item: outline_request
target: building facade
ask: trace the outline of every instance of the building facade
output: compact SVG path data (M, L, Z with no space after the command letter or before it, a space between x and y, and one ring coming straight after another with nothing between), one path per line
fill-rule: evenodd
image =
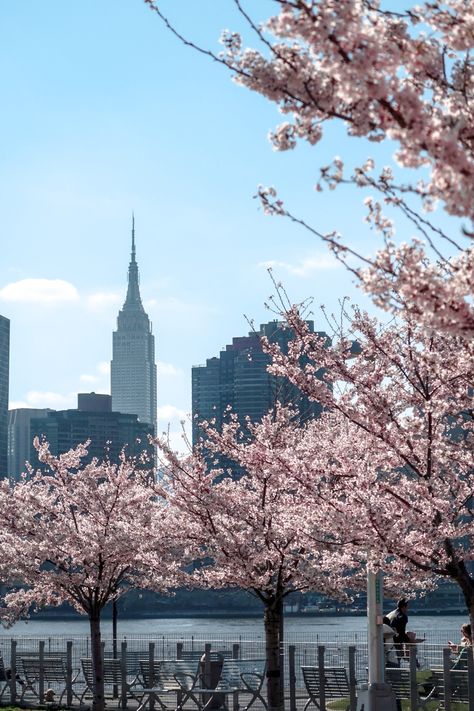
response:
M132 225L132 240L131 259L128 271L128 286L126 298L117 320L117 329L113 334L113 352L111 364L111 385L112 407L114 411L138 416L140 422L152 425L156 433L157 407L157 377L155 359L155 342L151 323L142 304L139 287L139 273L136 258L134 219Z
M9 388L9 365L10 343L10 321L6 317L0 316L0 478L7 477L8 471L8 410Z
M31 448L34 437L41 434L30 427L32 418L45 418L50 409L28 408L11 409L8 414L8 476L17 481L26 468L26 462L30 462Z
M123 447L127 456L136 457L146 451L150 461L142 467L147 470L154 469L154 448L149 445L148 436L153 434L153 425L139 421L136 415L112 411L112 398L108 395L90 394L78 394L78 410L50 411L44 416L31 419L31 430L48 440L52 454L58 455L89 440L88 456L83 460L85 464L95 458L102 460L106 457L117 464ZM30 461L34 467L39 466L36 450L30 445Z
M222 426L227 408L230 407L242 423L247 416L254 422L258 421L278 402L298 408L302 421L316 417L321 413L320 403L312 402L286 379L271 375L266 371L271 358L263 352L261 345L261 337L265 336L271 341L277 343L285 352L292 337L292 331L283 322L273 321L260 326L259 332L252 332L247 336L235 338L218 356L207 359L206 364L192 367L192 391L193 443L197 444L200 434L199 422L214 419L218 428ZM312 321L307 321L310 331L314 333L314 325ZM329 340L327 334L319 331L319 335Z

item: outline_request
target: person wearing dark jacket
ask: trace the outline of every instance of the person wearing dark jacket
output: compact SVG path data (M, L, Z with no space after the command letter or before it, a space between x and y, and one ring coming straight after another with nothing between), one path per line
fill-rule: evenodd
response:
M407 635L406 628L408 621L408 602L404 597L397 602L397 608L388 614L387 617L390 625L395 632L395 635L393 640L399 657L403 656L403 644L409 644L411 640Z

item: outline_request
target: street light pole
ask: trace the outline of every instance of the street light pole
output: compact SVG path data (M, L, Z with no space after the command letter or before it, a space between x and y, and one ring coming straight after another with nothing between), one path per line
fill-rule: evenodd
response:
M382 629L383 607L383 573L379 570L376 574L368 569L367 576L367 613L368 635L368 681L369 685L384 682L384 665L383 661L384 654Z
M357 711L396 711L396 701L395 696L390 685L384 682L384 650L382 626L383 622L383 574L381 570L376 573L367 569L367 609L368 641L368 684L361 688L358 697Z

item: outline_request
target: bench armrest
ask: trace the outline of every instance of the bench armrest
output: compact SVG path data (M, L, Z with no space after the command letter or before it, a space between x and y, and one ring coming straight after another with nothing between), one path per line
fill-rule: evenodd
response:
M196 685L197 679L199 677L186 673L182 673L178 675L176 674L172 675L179 686L184 691L188 691L193 689ZM183 686L182 681L185 678L189 678L192 682L190 687Z
M247 685L246 678L249 677L253 677L257 679L260 685L263 683L264 677L263 675L256 672L242 672L240 676L241 676L242 681Z

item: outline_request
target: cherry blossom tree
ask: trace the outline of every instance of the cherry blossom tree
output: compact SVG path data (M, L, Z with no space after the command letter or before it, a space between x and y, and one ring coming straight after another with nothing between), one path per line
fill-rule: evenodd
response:
M106 604L124 594L129 587L151 587L165 591L176 583L176 550L167 536L166 509L156 492L144 479L138 463L122 457L119 464L94 460L85 466L81 461L88 451L83 445L57 457L52 455L47 443L34 442L44 469L27 474L11 487L5 479L1 483L0 495L2 563L0 567L3 579L15 584L14 588L4 596L1 618L7 624L29 614L30 609L67 602L89 618L94 676L94 710L103 711L105 703L101 641L101 614Z
M198 584L214 588L235 587L246 589L263 603L267 666L267 695L270 709L283 709L280 681L280 646L282 641L283 601L293 591L316 590L342 599L347 596L347 587L354 589L365 582L360 556L354 546L364 529L360 519L343 505L335 505L339 476L334 476L330 485L325 471L314 465L320 444L317 431L317 420L301 425L294 411L278 405L258 423L246 422L244 428L232 414L220 432L204 422L205 440L187 459L182 460L162 441L157 442L163 454L163 464L170 493L170 508L179 512L176 518L186 520L188 556L201 561L192 575ZM313 498L310 503L306 489L299 485L298 480L312 481ZM320 496L316 495L318 482L321 487ZM223 461L232 463L230 467L222 466Z
M343 124L349 136L377 143L391 140L396 147L395 157L398 167L375 168L372 158L348 173L343 159L336 158L332 166L322 166L316 190L339 188L346 182L377 194L366 199L367 220L383 237L382 247L374 257L362 256L336 233L324 234L292 214L272 187L261 187L258 192L265 211L292 219L326 242L372 296L376 304L397 314L400 320L386 329L358 312L350 328L355 331L328 350L306 331L296 309L283 310L291 325L299 330L295 345L286 357L273 349L275 374L288 376L308 394L325 403L331 411L322 421L332 423L322 441L334 443L326 451L327 467L336 461L351 481L358 481L354 495L368 492L368 519L382 550L393 556L393 567L409 565L429 575L451 578L461 587L473 622L472 531L472 345L464 340L474 335L473 278L474 158L473 66L474 14L470 0L426 0L403 9L388 0L275 0L275 15L259 24L245 8L258 11L258 5L233 0L254 33L257 46L248 48L241 34L225 30L221 54L199 47L183 36L163 11L165 0L144 0L180 39L229 69L236 81L275 103L285 120L269 135L276 151L294 149L301 140L317 146L328 120ZM394 240L394 226L388 214L395 207L417 234L411 242L399 245ZM342 394L324 387L315 377L315 369L326 367L326 381L345 386ZM422 212L435 210L438 202L451 219L447 228ZM355 336L360 340L361 356L352 359L349 346ZM357 480L352 458L355 451L362 476ZM308 365L301 367L301 354L310 358ZM455 218L466 221L461 229Z
M375 191L379 198L367 197L368 221L384 235L385 244L373 259L355 253L350 244L335 234L323 234L307 225L313 234L324 240L340 259L347 263L347 256L356 257L358 266L349 266L363 286L382 307L395 311L403 307L428 325L473 337L474 313L470 297L474 288L472 246L422 215L422 209L433 210L439 200L448 215L468 220L463 233L472 238L474 211L474 16L471 0L425 0L400 10L400 3L387 0L275 0L275 15L260 23L251 16L259 12L259 4L232 0L254 35L256 46L248 48L240 32L224 31L221 39L224 50L219 53L200 47L182 35L165 12L166 0L143 0L179 39L229 69L236 82L266 97L278 107L285 120L269 134L274 148L279 151L295 148L299 140L318 145L328 120L344 124L350 137L363 137L374 143L390 140L397 148L394 158L407 178L395 179L391 168L384 167L375 174L372 159L347 176L343 159L336 159L333 166L322 167L318 191L327 182L332 189L345 182ZM417 239L398 248L393 240L393 225L383 213L384 205L397 208L414 228ZM274 188L260 187L259 192L265 211L299 221L277 196Z
M330 347L309 331L295 307L285 313L296 336L287 353L282 353L275 344L266 343L265 347L273 356L272 372L289 377L307 395L323 403L327 411L318 423L320 447L313 465L327 471L338 470L348 483L345 500L348 506L360 511L368 530L373 560L400 580L409 573L411 583L416 579L451 579L461 588L472 623L474 619L474 512L473 505L474 477L474 416L472 384L474 380L473 341L447 333L431 331L408 317L385 326L358 310ZM359 354L354 356L354 338L359 345ZM325 373L320 380L320 367Z

